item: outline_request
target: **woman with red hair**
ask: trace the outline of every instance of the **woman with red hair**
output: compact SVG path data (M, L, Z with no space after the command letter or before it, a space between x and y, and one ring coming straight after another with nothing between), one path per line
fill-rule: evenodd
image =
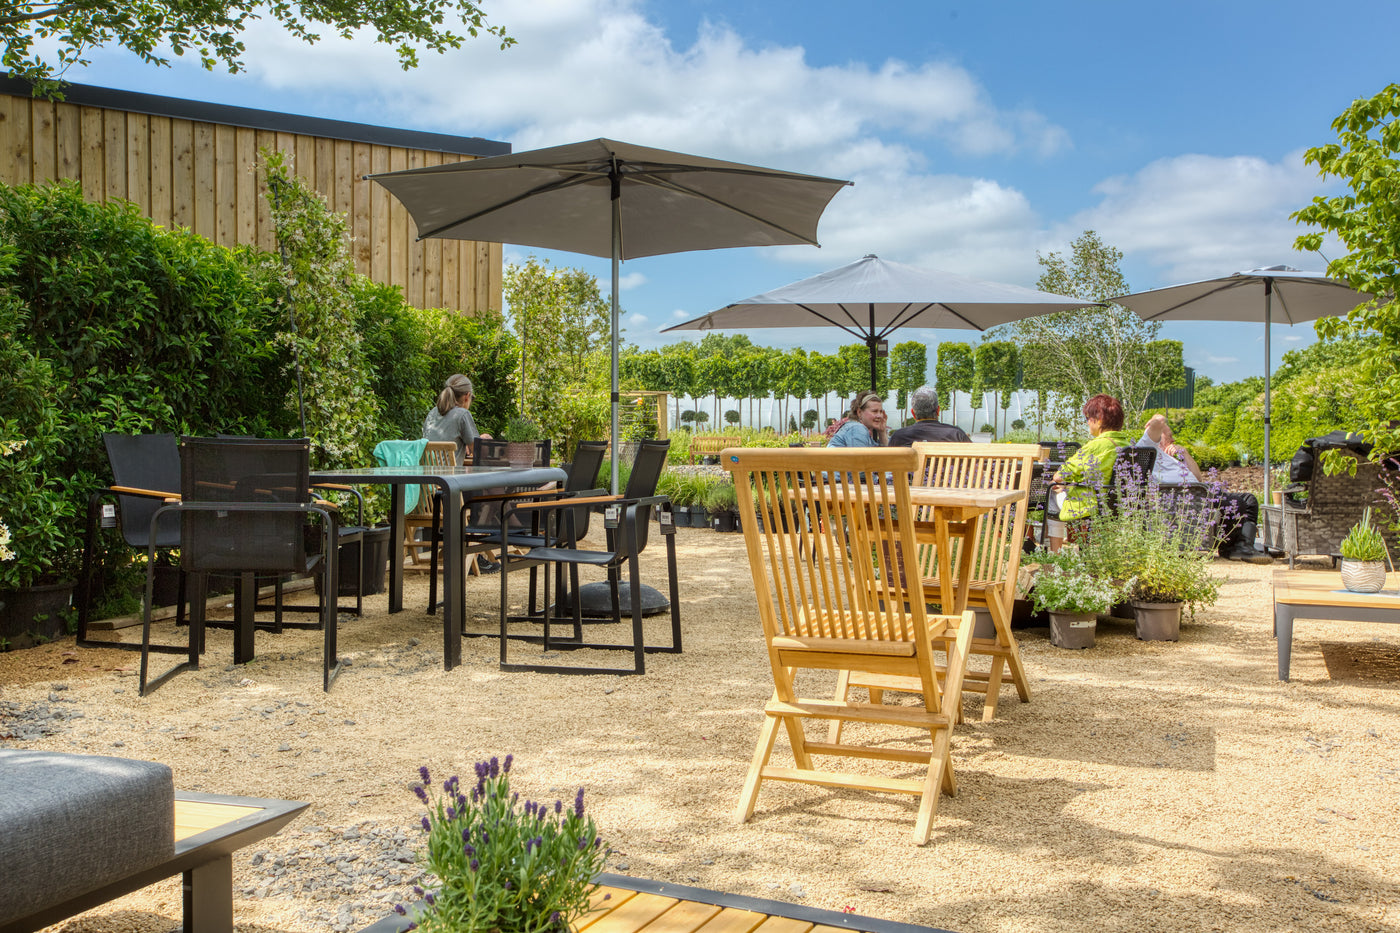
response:
M1092 515L1097 506L1096 486L1102 486L1109 481L1118 448L1132 445L1135 439L1123 430L1124 414L1121 403L1111 395L1099 394L1088 400L1082 410L1092 439L1083 445L1062 467L1055 477L1056 483L1078 483L1067 490L1058 485L1053 488L1060 502L1059 521L1050 520L1048 530L1051 551L1058 550L1065 537L1064 523Z

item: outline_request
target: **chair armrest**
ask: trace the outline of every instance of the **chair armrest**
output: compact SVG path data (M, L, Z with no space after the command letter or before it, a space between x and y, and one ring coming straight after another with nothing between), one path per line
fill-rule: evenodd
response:
M174 502L180 501L182 495L177 492L168 492L131 487L113 485L108 487L108 491L122 495L126 495L150 498L156 498Z
M573 497L561 497L545 502L529 502L507 505L511 511L542 510L565 508L570 508L581 505L618 503L619 504L634 504L637 500L627 500L618 496L606 495L584 495Z

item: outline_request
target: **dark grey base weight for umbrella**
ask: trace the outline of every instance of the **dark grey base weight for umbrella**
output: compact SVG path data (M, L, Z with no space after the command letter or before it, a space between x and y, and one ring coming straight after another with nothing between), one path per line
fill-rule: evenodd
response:
M609 585L604 581L582 585L579 589L581 618L589 622L613 622L613 609ZM648 616L667 611L670 607L669 601L655 588L641 584L640 591L642 616ZM621 614L624 619L630 618L631 596L629 583L622 582L618 586ZM572 594L567 594L558 608L558 617L570 618L573 610Z

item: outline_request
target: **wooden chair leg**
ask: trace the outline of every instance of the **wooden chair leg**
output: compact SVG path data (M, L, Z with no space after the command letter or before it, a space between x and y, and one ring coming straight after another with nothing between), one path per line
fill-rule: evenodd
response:
M766 715L750 768L745 780L736 812L737 821L741 823L746 822L752 817L757 797L762 780L762 771L767 765L776 739L778 724L777 717Z

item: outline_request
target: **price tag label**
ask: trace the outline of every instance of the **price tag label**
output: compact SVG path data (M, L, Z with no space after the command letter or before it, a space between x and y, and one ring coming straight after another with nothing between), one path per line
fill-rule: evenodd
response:
M619 522L621 509L619 505L610 505L605 508L604 517L605 528L616 528Z
M673 512L668 508L663 508L658 510L658 520L661 531L663 535L674 535L676 531Z
M116 524L116 507L115 503L104 503L101 507L100 526L103 528L113 528Z

